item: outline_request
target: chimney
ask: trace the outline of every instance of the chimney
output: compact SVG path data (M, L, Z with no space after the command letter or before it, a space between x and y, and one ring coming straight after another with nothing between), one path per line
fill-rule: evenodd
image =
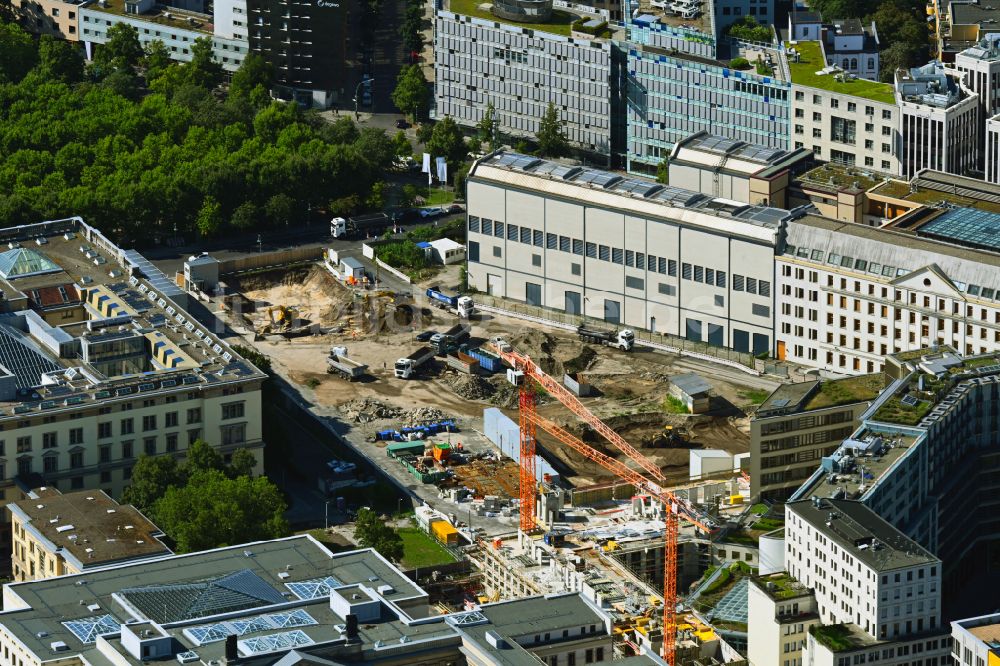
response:
M346 636L349 643L357 640L359 635L358 630L358 618L356 614L346 614Z
M229 664L235 663L238 657L237 644L237 634L229 634L225 640L225 661Z

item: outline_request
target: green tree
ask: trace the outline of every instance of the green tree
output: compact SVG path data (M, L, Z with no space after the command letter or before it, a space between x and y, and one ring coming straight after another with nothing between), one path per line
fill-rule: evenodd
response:
M383 181L376 181L372 186L368 197L366 200L366 206L371 209L382 209L385 205L385 195L387 188L387 184Z
M402 538L396 530L384 522L375 511L365 507L358 510L355 524L354 537L361 546L368 548L372 548L391 561L398 562L402 560L404 552Z
M293 217L295 208L295 204L291 197L283 193L279 193L269 198L264 207L265 213L272 223L276 225L281 224L288 225Z
M241 345L233 345L233 350L245 359L249 361L259 369L268 374L271 374L271 362L269 358L259 351L255 349Z
M729 36L743 41L771 43L772 39L772 35L771 28L767 25L763 25L759 24L754 16L749 15L745 15L742 19L730 25L726 32Z
M35 66L37 60L37 51L31 36L16 24L12 23L0 23L0 81L18 82Z
M405 184L402 188L399 202L400 206L407 207L414 206L420 194L420 190L416 185L410 184Z
M430 96L428 85L422 69L419 65L413 65L403 68L398 77L396 87L391 95L391 99L398 109L405 114L410 115L415 123L429 106Z
M897 69L914 67L917 63L919 50L913 46L904 42L897 42L880 52L880 78L883 82L890 83L894 82L894 76Z
M273 66L261 56L255 53L249 53L232 77L229 90L231 95L238 95L249 96L258 85L268 89L273 85L275 75Z
M565 135L558 111L553 103L549 102L547 109L540 122L538 131L536 135L539 151L544 157L556 157L566 154L569 148L567 139Z
M148 456L144 454L139 457L133 468L129 486L125 488L122 497L122 501L133 505L140 510L145 512L151 509L157 500L163 496L169 487L184 485L184 473L173 456Z
M355 142L360 134L357 126L353 120L347 116L340 116L337 120L332 123L324 125L321 130L321 134L327 142L338 144L347 144Z
M154 505L152 513L156 523L175 541L177 552L186 553L253 541L280 538L290 533L284 514L287 506L278 488L265 477L238 476L232 479L221 470L205 470L194 473L184 487L169 487L164 494Z
M479 140L488 146L488 151L492 152L498 149L499 145L499 123L493 103L489 102L482 118L477 125L478 135Z
M234 478L242 476L250 476L257 465L257 461L253 454L249 451L241 448L233 452L228 470L230 477Z
M434 157L445 157L451 169L466 159L466 150L463 136L458 126L452 118L446 117L434 125L430 139L426 145L427 152Z
M196 85L210 89L214 88L221 83L223 76L223 67L215 58L210 37L199 37L191 45L192 60L183 66L187 80Z
M187 475L192 475L200 471L213 470L224 470L224 464L223 459L216 449L202 439L196 439L188 448L185 454L185 459L184 470Z
M237 229L246 230L254 228L258 222L258 211L256 205L251 201L245 201L236 208L230 219L231 225Z
M402 157L409 157L413 155L413 148L404 130L399 130L393 137L392 141L394 155Z
M142 62L147 83L159 77L167 67L171 64L170 53L163 41L158 39L148 42L144 50L144 56Z
M465 198L465 188L471 164L464 164L453 172L453 185L456 195Z
M667 160L664 158L657 166L656 181L667 185L669 181L669 168Z
M49 35L42 35L39 39L38 51L39 57L38 71L46 80L58 80L67 83L77 83L83 79L84 69L84 60L80 49L76 44L62 40L58 40Z
M116 23L107 29L107 39L103 45L98 45L93 58L94 63L99 66L103 75L109 74L111 70L128 68L133 71L139 64L144 55L138 36L138 29L127 23Z
M197 214L196 222L196 226L200 234L204 236L210 236L215 234L221 229L223 221L221 211L221 205L213 196L206 196L203 201L202 205Z

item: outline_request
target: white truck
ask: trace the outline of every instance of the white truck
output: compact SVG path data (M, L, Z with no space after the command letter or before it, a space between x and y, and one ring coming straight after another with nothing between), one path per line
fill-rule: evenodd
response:
M612 330L589 328L581 324L577 330L578 336L585 342L600 344L611 347L617 348L623 351L630 351L634 346L635 337L634 332L630 329Z
M397 359L394 365L395 374L396 378L407 379L414 377L418 372L420 367L435 357L436 351L435 347L423 346L410 354L406 357Z
M331 350L327 358L327 373L336 374L349 381L353 381L363 376L366 372L368 366L353 360L348 357L346 347L338 346L334 346Z
M470 297L456 294L452 295L446 293L436 286L427 289L425 293L432 305L447 310L464 318L468 319L474 311L475 307L474 300Z

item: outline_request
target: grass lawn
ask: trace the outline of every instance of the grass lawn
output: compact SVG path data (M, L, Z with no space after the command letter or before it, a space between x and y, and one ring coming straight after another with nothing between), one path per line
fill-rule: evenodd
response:
M452 203L455 199L455 192L452 190L442 190L437 188L421 194L425 200L425 206L429 206L440 205L448 203Z
M429 535L417 527L405 527L398 530L403 541L404 547L404 555L402 563L404 567L409 568L425 567L453 562L456 558L448 551Z
M748 388L739 392L740 397L755 405L761 405L767 398L771 392L764 389L758 389Z
M664 399L663 408L666 412L674 414L689 414L686 404L681 400L669 395Z
M767 513L769 509L767 505L762 503L758 503L753 505L750 509L750 513L757 515L763 515Z
M887 104L895 104L894 87L888 84L860 79L845 81L837 81L832 74L818 76L817 72L828 66L823 60L819 42L810 42L800 41L796 44L786 44L787 47L797 49L800 54L799 62L793 62L790 57L788 64L792 81L794 84L826 90L839 94L855 96Z
M529 29L547 32L564 36L569 36L571 32L571 25L579 17L566 12L557 10L553 11L550 21L543 23L522 23L500 18L496 16L489 11L480 9L479 5L485 3L475 0L449 0L447 10L459 14L481 18L491 21L514 25Z

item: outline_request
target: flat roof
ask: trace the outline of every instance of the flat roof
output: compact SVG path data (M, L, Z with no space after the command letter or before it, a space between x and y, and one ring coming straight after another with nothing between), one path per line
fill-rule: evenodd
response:
M860 193L868 190L887 179L873 169L867 169L854 166L850 167L842 165L827 163L816 167L797 177L802 183L819 186L836 190L845 190Z
M191 31L205 33L210 35L214 33L214 26L211 15L203 14L154 3L154 7L151 11L140 14L126 13L125 0L92 0L85 5L85 9L92 10L99 12L118 15L129 19L145 21Z
M54 413L62 409L136 394L199 389L205 385L237 381L261 380L266 376L238 354L186 311L189 296L137 251L120 249L78 217L68 219L0 229L0 241L8 248L0 258L0 268L7 268L7 278L0 277L4 297L0 313L0 368L16 378L18 393L0 396L0 419L11 416L22 418L34 412ZM119 363L98 347L100 343L132 337L134 348L126 360ZM50 307L63 308L68 316L55 327L38 314ZM89 348L95 351L91 357L83 353Z
M959 209L946 209L939 215L913 229L918 235L950 241L973 247L978 247L993 251L1000 251L1000 213L971 209Z
M764 418L829 408L874 400L888 384L888 379L882 372L834 379L817 380L779 385L756 410L756 418Z
M746 177L754 175L764 177L775 175L783 170L804 160L812 159L811 151L804 148L789 151L740 141L702 131L692 135L676 143L670 158L671 165L681 163L715 171L738 174Z
M804 209L791 211L772 207L751 205L698 193L637 176L620 174L589 167L548 160L512 152L499 151L477 161L470 173L470 181L487 180L534 191L542 195L557 195L567 199L634 211L639 214L654 215L680 222L689 221L700 226L710 226L717 232L727 232L773 243L777 241L777 233L790 220L804 214Z
M683 374L670 376L670 382L679 389L689 396L694 396L707 393L712 389L712 385L695 373L687 373Z
M482 9L486 5L492 6L491 0L445 0L443 9L453 13L487 20L493 22L519 27L529 30L549 33L566 37L570 36L573 22L580 18L580 14L570 12L560 8L554 8L550 20L541 22L520 22L495 15L488 9Z
M1000 213L1000 185L989 183L983 180L936 171L922 170L909 183L896 180L889 180L873 189L870 193L912 202L918 204L952 204L960 207L981 209ZM890 222L890 228L895 222Z
M967 25L983 23L989 23L990 19L997 19L1000 15L1000 6L986 5L978 3L954 2L949 2L948 4L952 25Z
M123 560L171 554L171 550L161 541L162 531L136 508L130 505L121 505L102 491L97 490L59 494L45 493L40 497L6 504L8 509L27 523L25 527L49 543L52 550L58 550L80 568L100 566Z
M788 65L793 85L799 85L826 90L837 94L857 97L885 104L894 105L896 101L893 85L856 78L838 81L833 74L819 73L828 66L822 56L821 44L816 41L799 41L795 43L786 42L786 49L795 49L799 55L797 61L790 53L788 57Z
M849 552L857 559L876 571L888 571L925 564L940 563L939 559L892 525L860 501L822 498L817 500L807 499L788 502L785 507L798 515L816 530Z

